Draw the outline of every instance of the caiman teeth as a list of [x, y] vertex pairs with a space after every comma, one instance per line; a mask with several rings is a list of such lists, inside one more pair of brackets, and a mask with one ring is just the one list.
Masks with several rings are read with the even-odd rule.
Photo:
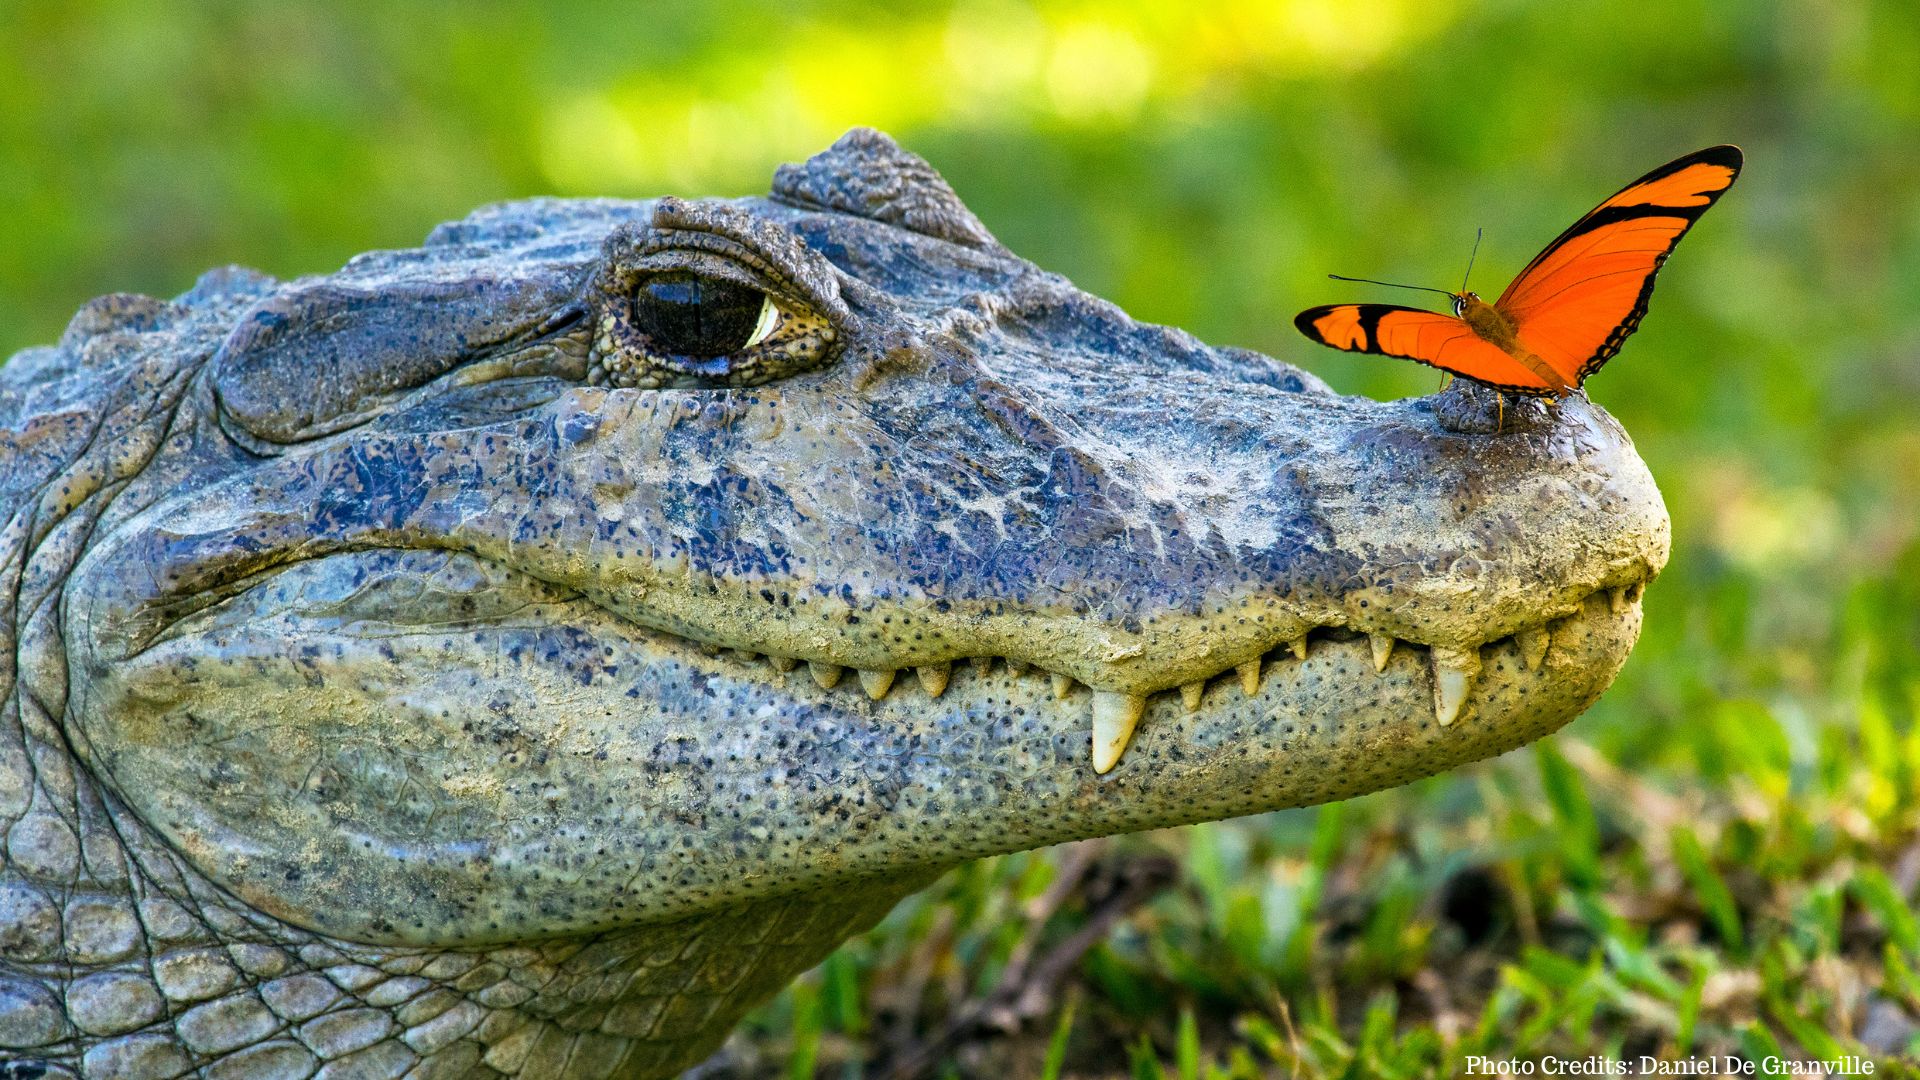
[[1394, 637], [1390, 635], [1370, 632], [1369, 637], [1373, 662], [1377, 673], [1383, 672], [1391, 657], [1396, 641]]
[[1436, 719], [1441, 726], [1448, 726], [1460, 715], [1474, 679], [1481, 667], [1478, 649], [1458, 649], [1434, 645], [1430, 650], [1434, 683]]
[[[1142, 716], [1148, 696], [1117, 691], [1094, 690], [1093, 760], [1096, 773], [1103, 774], [1117, 766]], [[1479, 646], [1468, 648], [1428, 645], [1432, 673], [1435, 719], [1442, 727], [1452, 725], [1463, 713], [1483, 664]], [[1305, 635], [1275, 643], [1269, 652], [1233, 665], [1232, 670], [1246, 696], [1258, 695], [1263, 688], [1265, 659], [1283, 650], [1300, 661], [1310, 659], [1311, 636]], [[812, 679], [822, 690], [832, 690], [843, 680], [847, 669], [839, 664], [768, 653], [763, 657], [778, 673], [791, 673], [804, 662]], [[1552, 632], [1546, 624], [1512, 632], [1516, 650], [1527, 672], [1541, 672], [1552, 645]], [[885, 700], [904, 669], [855, 669], [860, 686], [871, 701]], [[930, 698], [940, 698], [949, 687], [955, 661], [913, 667], [917, 679]], [[1384, 673], [1401, 641], [1391, 634], [1370, 631], [1365, 636], [1376, 673]], [[1644, 594], [1645, 582], [1603, 588], [1589, 597], [1604, 593], [1612, 613], [1626, 613]], [[1032, 664], [1010, 657], [988, 655], [965, 658], [978, 677], [990, 676], [997, 659], [1016, 677], [1035, 670]], [[1187, 713], [1199, 713], [1209, 680], [1226, 672], [1216, 670], [1211, 676], [1177, 685], [1180, 700]], [[704, 656], [727, 656], [743, 661], [761, 660], [763, 653], [743, 647], [691, 642]], [[1081, 684], [1070, 674], [1048, 673], [1054, 699], [1066, 701]], [[1357, 633], [1336, 633], [1334, 641], [1358, 643]], [[1279, 678], [1293, 669], [1281, 668]]]
[[883, 671], [860, 669], [858, 673], [859, 681], [870, 699], [877, 701], [885, 697], [894, 681], [897, 672], [890, 670]]
[[1550, 631], [1544, 625], [1519, 631], [1514, 636], [1526, 667], [1530, 671], [1538, 671], [1544, 661], [1551, 639]]
[[1092, 744], [1092, 762], [1095, 773], [1102, 775], [1113, 769], [1126, 749], [1144, 712], [1146, 701], [1145, 696], [1111, 691], [1095, 690], [1093, 702]]
[[951, 663], [915, 667], [916, 674], [923, 688], [931, 698], [937, 698], [946, 690], [951, 677]]
[[1200, 706], [1205, 687], [1205, 680], [1197, 680], [1181, 685], [1180, 692], [1184, 707], [1190, 713], [1199, 711]]
[[831, 690], [840, 680], [844, 670], [840, 665], [825, 662], [809, 661], [808, 665], [812, 678], [823, 689]]

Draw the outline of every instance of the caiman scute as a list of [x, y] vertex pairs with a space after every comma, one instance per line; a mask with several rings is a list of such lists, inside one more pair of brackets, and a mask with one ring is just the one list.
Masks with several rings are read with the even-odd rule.
[[332, 274], [287, 282], [226, 268], [172, 301], [117, 294], [85, 305], [57, 345], [15, 355], [0, 381], [0, 1058], [15, 1077], [666, 1077], [709, 1054], [742, 1013], [948, 867], [996, 852], [1350, 797], [1505, 751], [1565, 724], [1606, 688], [1638, 635], [1640, 589], [1666, 562], [1669, 525], [1657, 490], [1617, 423], [1585, 399], [1498, 407], [1466, 389], [1393, 404], [1343, 397], [1288, 364], [1140, 322], [1004, 249], [926, 164], [867, 130], [778, 173], [769, 198], [527, 201], [490, 207], [434, 231], [422, 248], [366, 254]]

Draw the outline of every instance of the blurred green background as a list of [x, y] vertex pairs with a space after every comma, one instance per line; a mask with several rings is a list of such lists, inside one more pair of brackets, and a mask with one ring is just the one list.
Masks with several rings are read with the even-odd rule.
[[[1613, 693], [1549, 747], [1354, 803], [1102, 845], [1100, 867], [1173, 855], [1176, 880], [1082, 958], [1039, 1016], [1011, 1035], [969, 1027], [926, 1056], [935, 1072], [1094, 1075], [1450, 1075], [1467, 1052], [1910, 1052], [1920, 1019], [1916, 781], [1920, 770], [1920, 213], [1920, 12], [1910, 0], [1486, 0], [969, 1], [957, 4], [741, 0], [678, 4], [140, 2], [0, 3], [0, 355], [54, 338], [78, 304], [103, 291], [177, 294], [205, 267], [239, 261], [284, 276], [327, 271], [365, 248], [408, 246], [479, 203], [527, 195], [747, 194], [856, 123], [881, 127], [933, 162], [1010, 248], [1149, 319], [1304, 364], [1343, 391], [1391, 397], [1433, 390], [1430, 370], [1312, 348], [1289, 325], [1311, 303], [1393, 296], [1324, 279], [1328, 271], [1450, 287], [1483, 226], [1476, 287], [1489, 294], [1574, 216], [1649, 167], [1716, 141], [1746, 148], [1745, 176], [1675, 255], [1641, 332], [1589, 388], [1630, 430], [1670, 500], [1675, 557], [1647, 598], [1648, 633]], [[735, 1071], [859, 1076], [924, 1044], [1000, 978], [1014, 952], [1063, 940], [1101, 909], [1084, 888], [1035, 919], [1022, 915], [1067, 869], [1050, 853], [997, 860], [954, 875], [767, 1008], [732, 1047]]]

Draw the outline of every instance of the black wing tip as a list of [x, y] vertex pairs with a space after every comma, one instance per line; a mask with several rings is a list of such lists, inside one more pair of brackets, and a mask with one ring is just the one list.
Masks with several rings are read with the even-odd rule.
[[1642, 181], [1670, 174], [1696, 164], [1718, 165], [1727, 168], [1737, 176], [1744, 163], [1744, 153], [1738, 146], [1731, 144], [1718, 144], [1683, 155], [1657, 169]]
[[1725, 166], [1737, 172], [1744, 165], [1744, 152], [1735, 144], [1719, 144], [1696, 152], [1689, 156], [1700, 162]]
[[1293, 320], [1295, 327], [1305, 335], [1316, 340], [1320, 340], [1320, 335], [1313, 325], [1338, 305], [1320, 305], [1301, 311]]

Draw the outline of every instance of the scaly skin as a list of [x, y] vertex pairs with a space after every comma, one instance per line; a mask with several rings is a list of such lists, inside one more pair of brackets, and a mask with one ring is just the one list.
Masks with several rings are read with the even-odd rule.
[[[1466, 390], [1396, 404], [1341, 398], [1289, 365], [1135, 321], [1001, 248], [923, 162], [858, 130], [805, 165], [781, 170], [770, 200], [536, 201], [493, 207], [437, 231], [423, 249], [365, 255], [334, 275], [285, 283], [229, 269], [172, 302], [111, 296], [84, 307], [58, 346], [21, 353], [0, 374], [0, 835], [0, 1061], [96, 1076], [667, 1076], [707, 1055], [741, 1013], [946, 868], [994, 852], [1350, 797], [1510, 749], [1566, 723], [1607, 687], [1638, 634], [1640, 587], [1665, 564], [1668, 524], [1656, 489], [1615, 422], [1583, 399], [1495, 410]], [[728, 370], [662, 358], [630, 307], [635, 283], [674, 268], [748, 278], [777, 299], [779, 332]]]

